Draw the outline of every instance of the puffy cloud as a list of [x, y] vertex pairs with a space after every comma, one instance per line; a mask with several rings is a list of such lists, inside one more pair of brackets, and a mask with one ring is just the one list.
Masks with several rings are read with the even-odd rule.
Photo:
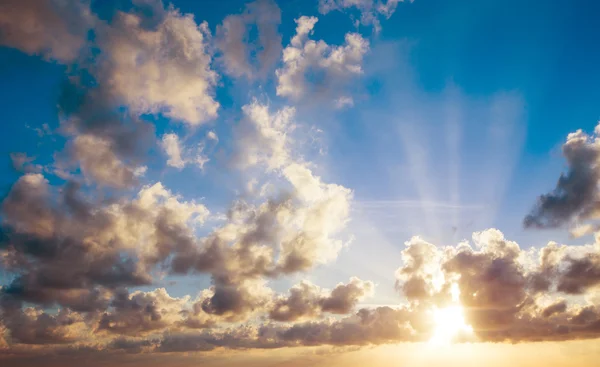
[[160, 341], [158, 350], [163, 352], [184, 351], [208, 351], [218, 347], [237, 348], [275, 348], [305, 346], [330, 345], [342, 346], [351, 345], [368, 345], [421, 340], [410, 323], [411, 315], [406, 309], [400, 308], [381, 307], [376, 309], [362, 309], [355, 314], [338, 320], [329, 319], [286, 325], [268, 324], [256, 327], [250, 326], [242, 326], [219, 331], [206, 331], [199, 333], [187, 334], [183, 333], [166, 335]]
[[252, 313], [262, 310], [269, 301], [272, 296], [272, 292], [270, 288], [266, 287], [265, 282], [259, 279], [246, 279], [239, 281], [232, 281], [219, 276], [214, 276], [213, 280], [215, 284], [207, 291], [199, 301], [204, 312], [211, 315], [217, 315], [222, 319], [230, 322], [246, 320]]
[[162, 140], [162, 146], [168, 156], [167, 165], [181, 169], [185, 166], [185, 162], [182, 157], [182, 154], [178, 136], [174, 134], [164, 134]]
[[7, 329], [10, 333], [10, 339], [14, 342], [25, 344], [62, 344], [71, 343], [82, 339], [88, 336], [89, 331], [81, 315], [62, 309], [54, 315], [43, 312], [42, 310], [29, 307], [23, 309], [10, 307], [2, 307], [2, 316]]
[[77, 158], [81, 171], [89, 182], [95, 182], [99, 184], [119, 188], [124, 188], [132, 186], [137, 182], [136, 178], [137, 176], [136, 171], [138, 167], [128, 165], [117, 156], [114, 151], [113, 143], [109, 140], [89, 134], [75, 136], [72, 146], [72, 155]]
[[177, 323], [182, 321], [182, 310], [188, 299], [184, 298], [171, 298], [164, 288], [160, 288], [150, 292], [142, 292], [138, 291], [131, 294], [122, 291], [117, 292], [111, 304], [112, 311], [104, 313], [99, 322], [98, 329], [108, 331], [112, 333], [137, 336], [172, 326]]
[[2, 289], [2, 293], [18, 299], [44, 304], [58, 303], [64, 306], [82, 309], [102, 308], [106, 303], [106, 289], [152, 283], [150, 272], [154, 265], [164, 260], [179, 243], [179, 239], [190, 237], [196, 223], [202, 223], [209, 211], [202, 205], [191, 201], [187, 202], [172, 194], [159, 183], [142, 188], [136, 199], [130, 202], [123, 200], [108, 204], [90, 202], [81, 197], [76, 185], [69, 184], [62, 188], [60, 193], [54, 195], [55, 189], [39, 174], [27, 174], [17, 181], [2, 204], [3, 224], [3, 236], [0, 248], [5, 269], [17, 275], [11, 284]]
[[165, 10], [155, 5], [155, 15], [150, 18], [134, 13], [118, 13], [110, 25], [99, 26], [96, 30], [97, 37], [96, 42], [102, 53], [95, 75], [111, 93], [132, 111], [138, 114], [149, 113], [161, 113], [169, 118], [182, 121], [191, 125], [200, 124], [216, 117], [219, 106], [212, 95], [218, 76], [211, 68], [211, 55], [209, 49], [210, 34], [206, 23], [196, 24], [192, 14], [183, 15], [173, 8]]
[[599, 159], [600, 155], [600, 124], [591, 137], [580, 130], [568, 135], [567, 140], [561, 149], [568, 165], [568, 172], [561, 175], [553, 191], [539, 197], [536, 206], [524, 221], [525, 227], [556, 227], [566, 224], [597, 218], [600, 205], [598, 189], [598, 184], [600, 177]]
[[270, 112], [268, 106], [260, 104], [256, 101], [242, 107], [244, 117], [240, 123], [237, 132], [237, 142], [238, 148], [234, 158], [234, 163], [243, 168], [259, 164], [265, 164], [269, 170], [279, 169], [290, 160], [290, 134], [294, 128], [293, 118], [295, 114], [295, 109], [290, 107], [284, 108], [275, 112]]
[[[228, 73], [236, 77], [245, 76], [250, 79], [257, 77], [265, 77], [279, 59], [282, 49], [281, 36], [278, 32], [278, 27], [281, 22], [281, 12], [274, 0], [258, 0], [246, 5], [245, 12], [239, 15], [228, 15], [217, 29], [217, 35], [216, 44], [223, 54], [222, 60]], [[254, 25], [257, 30], [257, 42], [248, 42], [249, 31]]]
[[365, 282], [353, 276], [348, 284], [339, 283], [329, 294], [317, 286], [305, 280], [291, 289], [288, 297], [279, 297], [274, 303], [269, 313], [271, 319], [277, 321], [295, 321], [299, 319], [312, 318], [320, 316], [322, 312], [327, 312], [335, 314], [346, 314], [350, 312], [357, 303], [367, 296], [371, 295], [374, 285], [370, 282]]
[[397, 271], [397, 281], [396, 286], [410, 301], [415, 300], [425, 300], [439, 291], [440, 283], [443, 282], [443, 276], [441, 272], [441, 254], [439, 249], [434, 245], [425, 241], [418, 237], [413, 237], [410, 241], [404, 242], [407, 248], [401, 252], [404, 266]]
[[288, 97], [294, 100], [308, 99], [316, 101], [324, 98], [328, 100], [343, 97], [348, 98], [343, 91], [355, 76], [362, 74], [362, 66], [363, 58], [369, 49], [369, 42], [357, 33], [348, 33], [345, 37], [345, 44], [341, 46], [331, 46], [321, 40], [317, 42], [308, 38], [318, 20], [316, 17], [303, 16], [296, 20], [296, 34], [283, 52], [283, 67], [276, 71], [277, 79], [277, 95]]
[[332, 11], [344, 11], [355, 7], [360, 13], [360, 21], [356, 20], [356, 24], [369, 25], [374, 27], [376, 32], [380, 31], [381, 27], [379, 17], [382, 16], [389, 19], [396, 9], [398, 3], [404, 0], [323, 0], [319, 0], [319, 13], [326, 14]]
[[407, 248], [403, 253], [404, 265], [397, 272], [399, 288], [412, 303], [413, 307], [440, 308], [447, 307], [449, 300], [455, 298], [464, 309], [465, 321], [471, 326], [476, 337], [484, 341], [514, 341], [563, 340], [593, 337], [598, 334], [594, 326], [597, 321], [596, 313], [586, 319], [580, 315], [585, 310], [596, 309], [598, 305], [588, 306], [576, 304], [574, 300], [564, 299], [559, 296], [585, 295], [594, 291], [599, 284], [597, 273], [600, 268], [598, 245], [576, 246], [562, 246], [552, 243], [535, 252], [522, 250], [517, 243], [507, 240], [499, 230], [490, 229], [473, 235], [474, 248], [468, 243], [461, 243], [454, 247], [438, 248], [416, 237], [407, 243]]
[[84, 0], [8, 0], [0, 2], [0, 45], [16, 48], [28, 54], [35, 54], [64, 63], [70, 62], [77, 58], [80, 50], [87, 41], [87, 32], [93, 25], [94, 19], [89, 10], [89, 2]]

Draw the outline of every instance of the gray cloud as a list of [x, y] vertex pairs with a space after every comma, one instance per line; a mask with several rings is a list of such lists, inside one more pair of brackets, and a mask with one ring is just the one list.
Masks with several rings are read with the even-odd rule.
[[112, 311], [106, 312], [102, 315], [98, 325], [98, 330], [105, 330], [112, 333], [136, 336], [140, 336], [153, 331], [167, 328], [174, 325], [182, 320], [182, 316], [181, 311], [187, 300], [170, 297], [164, 288], [160, 288], [150, 292], [136, 292], [129, 294], [125, 291], [120, 291], [116, 293], [111, 303]]
[[0, 2], [0, 45], [16, 48], [26, 53], [40, 55], [64, 63], [70, 62], [77, 58], [81, 49], [87, 41], [87, 32], [93, 25], [94, 19], [90, 12], [88, 1], [72, 0], [7, 0]]
[[323, 312], [338, 314], [346, 314], [352, 311], [356, 304], [367, 296], [371, 295], [374, 287], [373, 283], [363, 281], [353, 276], [348, 284], [340, 283], [328, 294], [319, 287], [309, 282], [304, 281], [290, 289], [290, 294], [286, 297], [280, 297], [273, 304], [269, 312], [269, 316], [272, 320], [279, 321], [295, 321], [299, 319], [309, 319], [321, 316]]
[[[209, 211], [198, 203], [181, 201], [164, 188], [160, 183], [143, 188], [134, 202], [122, 201], [108, 204], [88, 201], [82, 197], [76, 186], [70, 184], [54, 195], [56, 188], [51, 187], [41, 174], [27, 174], [17, 181], [2, 204], [3, 224], [2, 258], [4, 267], [18, 276], [3, 292], [17, 298], [47, 304], [58, 302], [66, 306], [82, 308], [95, 308], [91, 305], [83, 306], [81, 296], [91, 304], [104, 304], [103, 288], [113, 289], [119, 287], [149, 284], [153, 281], [150, 272], [156, 264], [166, 258], [182, 235], [191, 233], [193, 222], [202, 223]], [[178, 233], [178, 237], [173, 238], [165, 228]]]
[[568, 167], [568, 172], [561, 175], [553, 191], [539, 197], [536, 205], [532, 211], [524, 220], [524, 227], [550, 228], [594, 218], [598, 216], [599, 203], [598, 184], [600, 177], [600, 171], [598, 163], [600, 155], [600, 144], [597, 137], [598, 129], [597, 127], [595, 132], [591, 137], [580, 130], [569, 135], [566, 142], [562, 148], [563, 154], [567, 161]]

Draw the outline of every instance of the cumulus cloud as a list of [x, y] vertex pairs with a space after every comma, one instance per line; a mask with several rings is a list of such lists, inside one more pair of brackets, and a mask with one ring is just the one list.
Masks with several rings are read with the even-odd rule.
[[145, 292], [137, 291], [130, 294], [125, 291], [117, 292], [111, 304], [112, 310], [103, 314], [98, 325], [98, 329], [107, 331], [112, 333], [136, 336], [140, 336], [153, 331], [164, 329], [182, 321], [182, 316], [181, 312], [188, 298], [172, 298], [163, 287], [150, 292]]
[[360, 24], [368, 26], [373, 26], [376, 32], [381, 31], [380, 16], [389, 19], [396, 9], [398, 3], [404, 0], [319, 0], [319, 12], [322, 14], [326, 14], [332, 11], [347, 11], [350, 9], [354, 8], [360, 13], [360, 19], [356, 21], [356, 25]]
[[453, 247], [438, 248], [419, 239], [410, 240], [403, 255], [404, 265], [398, 271], [399, 288], [413, 305], [443, 307], [448, 304], [454, 285], [458, 291], [457, 297], [464, 309], [466, 322], [471, 325], [476, 336], [481, 340], [500, 341], [562, 340], [586, 337], [592, 337], [596, 318], [592, 317], [585, 322], [579, 320], [582, 309], [596, 309], [597, 305], [590, 306], [565, 301], [561, 296], [584, 295], [598, 287], [598, 245], [578, 246], [559, 245], [552, 243], [535, 252], [522, 250], [517, 243], [505, 239], [503, 234], [495, 228], [473, 234], [474, 247], [466, 242]]
[[274, 113], [270, 111], [268, 106], [254, 101], [251, 104], [245, 105], [242, 109], [244, 116], [237, 130], [237, 143], [238, 149], [234, 157], [234, 163], [238, 166], [244, 168], [259, 164], [265, 164], [269, 170], [279, 169], [290, 160], [290, 134], [294, 128], [293, 120], [295, 113], [295, 109], [290, 107], [284, 108]]
[[169, 118], [182, 121], [191, 125], [198, 125], [216, 117], [219, 106], [212, 95], [218, 76], [211, 68], [212, 56], [209, 49], [210, 32], [206, 23], [197, 25], [192, 14], [183, 14], [170, 7], [148, 24], [148, 19], [136, 13], [118, 13], [112, 23], [98, 28], [96, 41], [103, 55], [97, 68], [96, 77], [106, 84], [107, 90], [137, 114], [150, 113], [161, 113]]
[[72, 144], [72, 155], [77, 158], [81, 171], [88, 181], [97, 183], [103, 185], [119, 188], [125, 188], [131, 186], [138, 181], [136, 179], [137, 176], [136, 171], [138, 167], [127, 164], [118, 157], [115, 153], [115, 148], [111, 141], [89, 134], [83, 134], [75, 137]]
[[[580, 130], [568, 135], [567, 140], [563, 146], [562, 151], [568, 165], [568, 172], [561, 175], [553, 191], [539, 197], [536, 205], [529, 215], [524, 220], [525, 227], [536, 227], [541, 228], [556, 227], [566, 224], [598, 218], [598, 211], [600, 207], [600, 202], [598, 188], [598, 183], [600, 179], [600, 170], [599, 166], [600, 140], [598, 136], [600, 132], [600, 127], [596, 127], [594, 134], [590, 136]], [[582, 228], [575, 232], [580, 232]]]
[[[130, 353], [159, 352], [210, 351], [217, 348], [275, 348], [326, 345], [343, 346], [422, 341], [429, 340], [435, 328], [432, 311], [447, 306], [449, 297], [457, 299], [462, 306], [466, 322], [472, 327], [474, 340], [501, 342], [564, 340], [599, 337], [600, 306], [564, 296], [585, 295], [593, 291], [600, 284], [590, 271], [600, 264], [598, 246], [562, 246], [552, 243], [537, 251], [525, 251], [516, 243], [506, 239], [500, 231], [491, 229], [474, 233], [472, 243], [462, 242], [455, 246], [439, 248], [416, 237], [406, 242], [402, 265], [397, 272], [399, 291], [406, 292], [408, 303], [397, 307], [363, 308], [349, 315], [358, 302], [372, 293], [373, 283], [353, 278], [329, 291], [305, 281], [291, 288], [287, 295], [275, 295], [260, 278], [225, 278], [226, 273], [215, 272], [214, 286], [201, 292], [197, 299], [171, 297], [163, 288], [148, 292], [114, 291], [109, 307], [95, 320], [65, 310], [55, 316], [30, 309], [3, 307], [4, 312], [14, 312], [14, 316], [6, 326], [20, 343], [65, 343], [88, 338], [91, 332], [135, 336], [133, 340], [117, 336], [105, 340], [107, 350], [124, 350]], [[243, 324], [238, 323], [252, 316], [267, 315], [271, 321]], [[542, 290], [534, 280], [542, 276], [547, 278], [548, 287]], [[348, 314], [340, 318], [323, 317], [329, 314]], [[143, 200], [151, 205], [153, 194]], [[587, 261], [584, 265], [574, 265], [575, 261]], [[425, 287], [405, 286], [412, 282]], [[243, 215], [241, 208], [238, 212], [231, 217]], [[223, 327], [223, 322], [231, 322], [230, 327]], [[585, 275], [574, 268], [587, 270]], [[578, 283], [580, 287], [564, 286]]]
[[[222, 60], [228, 73], [236, 77], [244, 76], [250, 79], [257, 77], [265, 77], [279, 59], [282, 49], [281, 36], [278, 32], [278, 27], [281, 22], [281, 12], [274, 0], [258, 0], [246, 5], [244, 13], [237, 15], [228, 15], [217, 29], [217, 35], [216, 44], [223, 54]], [[258, 33], [256, 42], [248, 42], [251, 27], [256, 27]]]
[[347, 314], [355, 307], [357, 303], [372, 293], [374, 286], [372, 282], [363, 281], [353, 276], [348, 284], [340, 283], [328, 294], [319, 287], [307, 281], [302, 282], [291, 289], [288, 296], [278, 298], [273, 304], [269, 314], [271, 319], [277, 321], [295, 321], [299, 319], [312, 318], [318, 317], [324, 312], [336, 314]]
[[94, 19], [90, 12], [88, 1], [72, 0], [7, 0], [0, 3], [0, 45], [16, 48], [26, 53], [40, 55], [46, 58], [65, 63], [69, 63], [77, 58], [80, 50], [87, 41], [87, 33], [94, 23]]
[[277, 95], [290, 98], [297, 101], [307, 99], [315, 101], [325, 98], [329, 100], [343, 97], [348, 98], [344, 93], [344, 89], [349, 86], [353, 78], [363, 73], [362, 66], [363, 58], [369, 49], [369, 42], [357, 33], [349, 33], [345, 35], [345, 44], [341, 46], [331, 46], [321, 40], [315, 41], [308, 38], [318, 20], [314, 17], [303, 16], [296, 20], [297, 25], [296, 32], [290, 43], [283, 51], [283, 66], [276, 71], [277, 79]]
[[2, 293], [16, 299], [48, 305], [55, 303], [70, 307], [85, 309], [101, 308], [106, 302], [105, 291], [121, 287], [149, 284], [153, 281], [150, 272], [156, 264], [164, 260], [178, 244], [178, 240], [186, 235], [190, 236], [196, 223], [202, 223], [208, 215], [207, 208], [192, 201], [184, 201], [164, 188], [160, 183], [142, 188], [134, 201], [121, 200], [114, 203], [91, 202], [83, 198], [76, 185], [71, 183], [61, 188], [59, 193], [41, 174], [27, 174], [17, 181], [2, 204], [3, 235], [0, 249], [4, 268], [17, 276], [8, 286], [2, 288]]
[[46, 313], [39, 309], [28, 307], [23, 309], [7, 307], [3, 307], [2, 314], [7, 329], [10, 333], [11, 341], [26, 344], [63, 344], [75, 342], [86, 337], [89, 331], [81, 315], [62, 308], [57, 314], [53, 315]]

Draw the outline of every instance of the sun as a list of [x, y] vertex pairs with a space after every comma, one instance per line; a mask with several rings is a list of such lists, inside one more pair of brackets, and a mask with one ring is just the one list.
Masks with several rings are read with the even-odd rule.
[[472, 327], [465, 322], [463, 309], [458, 300], [459, 292], [457, 284], [453, 284], [451, 294], [452, 292], [453, 305], [443, 308], [437, 308], [433, 310], [433, 320], [435, 325], [432, 337], [429, 341], [432, 345], [442, 346], [451, 344], [456, 337], [461, 334], [470, 334], [473, 332]]

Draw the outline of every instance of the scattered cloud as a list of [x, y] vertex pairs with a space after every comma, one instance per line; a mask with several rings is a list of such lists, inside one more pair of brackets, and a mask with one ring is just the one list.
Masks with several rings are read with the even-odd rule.
[[203, 154], [205, 144], [202, 142], [198, 145], [195, 151], [192, 149], [187, 149], [182, 146], [178, 136], [172, 133], [164, 134], [161, 143], [162, 148], [168, 156], [167, 165], [175, 168], [182, 169], [188, 164], [195, 164], [202, 170], [204, 169], [204, 165], [209, 161], [209, 158]]
[[[281, 56], [282, 44], [282, 38], [278, 32], [278, 28], [281, 22], [281, 12], [274, 0], [258, 0], [247, 4], [244, 13], [237, 15], [228, 15], [217, 29], [216, 45], [222, 52], [222, 61], [228, 74], [237, 77], [246, 76], [249, 80], [257, 77], [264, 78], [272, 69]], [[251, 42], [248, 37], [253, 26], [257, 28], [257, 42]]]
[[303, 16], [295, 20], [297, 24], [296, 33], [290, 43], [283, 51], [283, 66], [276, 71], [277, 79], [277, 95], [290, 98], [295, 101], [307, 99], [316, 101], [324, 98], [328, 100], [339, 98], [350, 98], [343, 95], [343, 90], [349, 85], [353, 78], [363, 73], [362, 67], [363, 57], [369, 50], [369, 41], [365, 39], [358, 33], [346, 33], [345, 38], [345, 44], [341, 46], [330, 46], [322, 40], [315, 41], [308, 38], [319, 18]]
[[322, 14], [326, 14], [332, 11], [347, 11], [353, 8], [357, 10], [360, 15], [359, 19], [355, 20], [356, 27], [360, 24], [373, 27], [377, 33], [381, 30], [380, 16], [389, 19], [395, 11], [398, 4], [404, 0], [319, 0], [319, 12]]

